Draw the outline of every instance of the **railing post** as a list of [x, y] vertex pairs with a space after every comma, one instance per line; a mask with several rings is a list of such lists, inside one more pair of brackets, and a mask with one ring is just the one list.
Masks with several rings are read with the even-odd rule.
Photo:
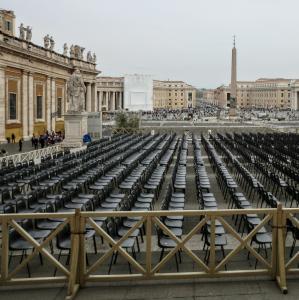
[[273, 218], [272, 223], [272, 255], [271, 259], [272, 273], [272, 277], [274, 281], [276, 279], [278, 270], [277, 271], [278, 252], [278, 209], [273, 213], [272, 218]]
[[79, 223], [79, 230], [80, 234], [79, 241], [79, 250], [78, 269], [79, 269], [78, 274], [78, 278], [80, 285], [80, 287], [83, 287], [85, 284], [86, 263], [86, 256], [85, 237], [85, 224], [86, 219], [80, 214]]
[[210, 221], [211, 219], [211, 226], [210, 243], [210, 252], [209, 256], [210, 262], [210, 268], [212, 275], [215, 271], [216, 260], [215, 237], [216, 239], [215, 230], [215, 215], [212, 215]]
[[1, 218], [2, 220], [1, 224], [2, 228], [2, 235], [1, 260], [1, 279], [0, 281], [6, 281], [6, 280], [8, 276], [8, 265], [9, 245], [9, 240], [8, 221], [6, 217], [2, 216]]
[[278, 267], [276, 276], [276, 280], [282, 292], [285, 294], [289, 291], [287, 291], [286, 279], [285, 258], [285, 245], [284, 232], [286, 225], [286, 214], [282, 209], [282, 204], [278, 202], [277, 211], [277, 248], [278, 246], [277, 253], [277, 263]]
[[71, 254], [70, 271], [70, 275], [68, 285], [68, 290], [66, 299], [69, 300], [73, 298], [76, 294], [79, 288], [78, 279], [78, 274], [80, 271], [80, 269], [78, 269], [79, 251], [80, 233], [80, 209], [76, 209], [75, 213], [71, 218], [70, 222], [71, 236]]
[[150, 277], [151, 273], [152, 263], [152, 225], [152, 218], [151, 216], [147, 216], [146, 223], [146, 269], [147, 277]]

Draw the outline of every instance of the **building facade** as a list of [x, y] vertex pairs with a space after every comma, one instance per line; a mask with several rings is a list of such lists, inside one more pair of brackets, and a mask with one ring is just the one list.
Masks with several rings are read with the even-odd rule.
[[[288, 109], [299, 110], [299, 79], [288, 79], [278, 78], [276, 79], [262, 78], [255, 81], [237, 81], [237, 108], [265, 108]], [[204, 96], [204, 100], [212, 104], [218, 105], [222, 107], [227, 107], [229, 103], [230, 91], [230, 86], [226, 86], [222, 85], [214, 90], [214, 96], [212, 96], [212, 92], [210, 89]]]
[[194, 108], [196, 105], [196, 88], [182, 81], [171, 81], [167, 80], [167, 81], [154, 80], [153, 101], [154, 108], [182, 109], [187, 108]]
[[[152, 80], [150, 76], [134, 74], [132, 75], [127, 75], [124, 77], [105, 77], [101, 76], [97, 77], [97, 87], [102, 108], [103, 111], [113, 111], [121, 109], [136, 110], [151, 110], [156, 108], [179, 109], [191, 107], [196, 107], [196, 95], [197, 89], [190, 85], [182, 81], [168, 81]], [[213, 93], [213, 97], [210, 97], [214, 99], [214, 91]]]
[[202, 97], [203, 101], [214, 105], [217, 105], [214, 94], [215, 90], [213, 89], [202, 89]]
[[[51, 47], [42, 47], [31, 42], [31, 27], [24, 35], [24, 28], [20, 28], [20, 37], [16, 37], [13, 27], [15, 23], [13, 13], [11, 13], [11, 25], [4, 25], [6, 29], [0, 32], [0, 141], [4, 142], [14, 134], [17, 139], [21, 137], [28, 139], [34, 134], [38, 135], [43, 134], [46, 130], [53, 131], [60, 131], [64, 129], [63, 115], [67, 109], [66, 84], [75, 67], [79, 69], [83, 77], [86, 87], [86, 98], [85, 109], [88, 111], [99, 111], [99, 104], [96, 83], [96, 77], [99, 72], [96, 69], [95, 61], [86, 60], [77, 53], [71, 53], [71, 51], [69, 56], [64, 49], [64, 54], [57, 53], [54, 49], [54, 41]], [[3, 27], [3, 23], [7, 22], [7, 11], [0, 11]], [[6, 31], [10, 29], [9, 33]]]
[[96, 84], [97, 88], [99, 101], [101, 105], [101, 110], [104, 111], [113, 111], [121, 109], [124, 109], [124, 78], [122, 77], [109, 77], [99, 76], [96, 80]]

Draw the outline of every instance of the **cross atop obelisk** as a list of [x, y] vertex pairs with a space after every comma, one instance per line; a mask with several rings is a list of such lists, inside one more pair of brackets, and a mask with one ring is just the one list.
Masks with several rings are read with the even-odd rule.
[[235, 117], [236, 115], [236, 108], [237, 88], [237, 53], [235, 45], [235, 34], [233, 37], [232, 60], [231, 65], [231, 86], [230, 97], [229, 104], [230, 102], [229, 115], [231, 117]]

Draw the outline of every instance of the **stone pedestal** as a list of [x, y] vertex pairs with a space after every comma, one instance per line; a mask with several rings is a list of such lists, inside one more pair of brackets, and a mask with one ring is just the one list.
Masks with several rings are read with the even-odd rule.
[[237, 116], [236, 109], [237, 108], [229, 108], [229, 117], [236, 117]]
[[102, 113], [100, 112], [90, 112], [92, 113], [88, 113], [88, 120], [87, 125], [88, 123], [88, 132], [93, 139], [98, 139], [102, 137]]
[[84, 112], [76, 112], [74, 113], [67, 113], [64, 115], [65, 137], [65, 138], [62, 144], [62, 147], [67, 148], [75, 148], [82, 147], [83, 145], [83, 136], [88, 133], [88, 127], [87, 123], [88, 113]]

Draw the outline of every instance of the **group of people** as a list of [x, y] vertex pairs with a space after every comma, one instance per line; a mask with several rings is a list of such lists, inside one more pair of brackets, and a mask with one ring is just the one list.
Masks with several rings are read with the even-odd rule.
[[40, 148], [43, 148], [47, 146], [52, 145], [56, 143], [62, 142], [62, 141], [64, 138], [64, 136], [62, 132], [61, 131], [57, 132], [51, 131], [53, 132], [46, 131], [45, 133], [38, 136], [37, 137], [34, 133], [31, 139], [32, 147], [34, 147], [34, 149], [38, 149], [40, 145]]
[[[46, 131], [44, 134], [38, 135], [33, 134], [31, 138], [31, 142], [32, 146], [35, 150], [39, 148], [43, 148], [63, 141], [64, 137], [64, 135], [61, 131], [57, 132], [53, 131], [52, 132]], [[14, 144], [18, 143], [19, 148], [19, 152], [22, 152], [24, 139], [21, 137], [16, 143], [16, 137], [15, 133], [11, 133], [11, 137], [7, 138], [9, 144], [10, 142]], [[4, 149], [1, 150], [1, 154], [3, 157], [7, 151]]]
[[199, 107], [193, 108], [171, 109], [162, 108], [160, 109], [155, 109], [152, 111], [142, 113], [142, 119], [149, 120], [154, 120], [161, 121], [165, 120], [182, 121], [186, 120], [189, 121], [197, 121], [201, 120], [206, 117], [218, 117], [221, 110], [219, 107], [207, 104], [202, 103]]

